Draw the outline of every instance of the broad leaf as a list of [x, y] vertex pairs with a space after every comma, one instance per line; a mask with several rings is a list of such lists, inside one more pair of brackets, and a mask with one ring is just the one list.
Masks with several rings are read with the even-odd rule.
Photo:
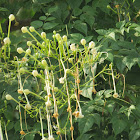
[[111, 118], [113, 119], [111, 120], [113, 128], [115, 135], [118, 135], [120, 133], [126, 128], [127, 124], [124, 120], [122, 120], [116, 117], [113, 117], [115, 118]]
[[93, 81], [89, 83], [82, 89], [82, 91], [81, 95], [92, 100], [92, 95], [93, 85]]
[[90, 115], [86, 116], [84, 118], [80, 119], [78, 124], [79, 128], [80, 134], [81, 135], [85, 133], [90, 130], [90, 129], [93, 125], [95, 122], [94, 117], [93, 119], [93, 115]]
[[74, 28], [83, 33], [86, 35], [87, 35], [87, 24], [80, 21], [77, 21], [76, 23], [75, 21]]
[[31, 22], [31, 26], [33, 26], [35, 28], [40, 28], [43, 24], [43, 22], [38, 20]]
[[48, 30], [53, 28], [57, 26], [59, 24], [57, 23], [48, 22], [43, 25], [43, 29]]

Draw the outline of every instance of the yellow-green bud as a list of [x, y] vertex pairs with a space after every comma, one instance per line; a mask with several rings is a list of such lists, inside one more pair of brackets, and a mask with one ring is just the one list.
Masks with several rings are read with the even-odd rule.
[[94, 48], [95, 46], [95, 42], [91, 41], [89, 44], [89, 48]]
[[46, 33], [44, 32], [41, 33], [42, 38], [46, 38]]
[[31, 41], [27, 41], [27, 45], [30, 47], [32, 45]]
[[26, 51], [26, 55], [27, 53], [28, 55], [31, 54], [31, 50], [29, 49], [27, 49]]
[[13, 98], [11, 95], [7, 94], [6, 96], [6, 100], [12, 100]]
[[69, 63], [73, 63], [73, 58], [70, 58], [68, 59]]
[[19, 71], [21, 73], [25, 73], [25, 69], [24, 68], [20, 68]]
[[43, 66], [47, 66], [47, 64], [46, 60], [42, 60], [41, 62]]
[[35, 30], [36, 29], [32, 26], [30, 26], [29, 30], [31, 31], [29, 32], [34, 32]]
[[54, 87], [54, 92], [58, 92], [59, 88], [58, 90], [58, 87]]
[[27, 27], [22, 27], [21, 30], [23, 33], [29, 32], [28, 31]]
[[26, 89], [22, 91], [27, 95], [32, 91], [29, 91], [29, 89]]
[[67, 36], [65, 35], [62, 37], [64, 42], [68, 41], [67, 40]]
[[9, 15], [9, 20], [12, 21], [15, 19], [15, 16], [12, 14]]
[[86, 40], [85, 39], [81, 39], [81, 44], [84, 46], [86, 44]]
[[11, 42], [9, 37], [5, 37], [7, 38], [4, 38], [3, 42], [4, 40], [4, 44], [10, 44]]
[[37, 70], [33, 70], [32, 73], [32, 74], [35, 78], [38, 74], [38, 71]]
[[20, 54], [24, 52], [24, 51], [20, 46], [18, 49], [17, 47], [17, 52]]

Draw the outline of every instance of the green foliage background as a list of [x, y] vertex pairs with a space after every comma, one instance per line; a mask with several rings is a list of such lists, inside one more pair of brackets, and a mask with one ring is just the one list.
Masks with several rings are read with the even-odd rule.
[[[47, 38], [52, 39], [52, 31], [55, 30], [62, 35], [67, 34], [70, 42], [80, 44], [80, 39], [85, 38], [88, 43], [93, 39], [99, 48], [99, 51], [108, 52], [108, 57], [105, 61], [105, 64], [113, 63], [116, 74], [119, 72], [120, 78], [116, 79], [116, 88], [121, 100], [116, 99], [111, 96], [112, 92], [110, 85], [113, 89], [112, 82], [109, 85], [109, 78], [101, 74], [96, 80], [97, 85], [96, 88], [97, 92], [95, 96], [92, 92], [91, 98], [82, 97], [81, 101], [83, 101], [82, 108], [85, 117], [75, 123], [75, 140], [84, 140], [85, 138], [88, 140], [116, 140], [120, 139], [127, 140], [138, 140], [140, 137], [140, 123], [139, 119], [140, 115], [140, 105], [139, 101], [140, 97], [139, 95], [140, 91], [140, 77], [139, 79], [140, 71], [140, 22], [140, 4], [139, 0], [64, 0], [8, 0], [0, 0], [0, 21], [3, 31], [1, 31], [0, 40], [2, 42], [7, 32], [8, 15], [12, 13], [16, 16], [17, 21], [20, 25], [16, 26], [12, 25], [12, 32], [10, 36], [12, 44], [11, 45], [11, 61], [16, 54], [17, 56], [16, 49], [18, 47], [26, 48], [26, 41], [30, 39], [29, 35], [20, 34], [20, 28], [23, 22], [28, 26], [33, 25], [40, 33], [44, 30], [47, 34]], [[5, 101], [5, 94], [8, 93], [15, 95], [14, 98], [18, 99], [17, 90], [17, 82], [10, 71], [6, 71], [6, 64], [0, 62], [0, 67], [5, 70], [0, 74], [0, 113], [3, 129], [4, 131], [4, 123], [7, 124], [7, 131], [10, 140], [19, 140], [20, 138], [19, 116], [17, 110], [15, 109], [16, 103]], [[28, 118], [29, 126], [31, 133], [25, 136], [25, 140], [41, 139], [37, 131], [40, 131], [40, 125], [36, 120]], [[30, 89], [34, 88], [35, 83], [30, 79]], [[97, 73], [105, 66], [102, 63], [97, 69]], [[123, 91], [124, 83], [123, 74], [125, 77], [125, 91]], [[135, 105], [135, 109], [131, 109], [131, 105]], [[85, 88], [85, 92], [89, 91]], [[24, 130], [26, 128], [23, 123]], [[88, 69], [86, 74], [89, 74]], [[43, 129], [47, 130], [47, 127]]]

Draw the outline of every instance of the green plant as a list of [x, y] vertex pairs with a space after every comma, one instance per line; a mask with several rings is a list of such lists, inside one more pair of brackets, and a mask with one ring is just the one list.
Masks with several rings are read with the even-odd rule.
[[[47, 106], [49, 109], [47, 117], [48, 122], [52, 123], [53, 137], [57, 137], [61, 133], [60, 139], [70, 138], [74, 127], [74, 139], [80, 139], [99, 140], [101, 139], [110, 140], [114, 139], [133, 140], [139, 139], [139, 119], [140, 115], [139, 106], [139, 65], [139, 4], [138, 0], [133, 1], [127, 0], [121, 1], [101, 0], [96, 0], [64, 1], [51, 0], [51, 1], [36, 0], [27, 2], [31, 8], [32, 19], [31, 26], [35, 26], [28, 28], [25, 27], [21, 30], [28, 33], [22, 34], [17, 30], [9, 34], [10, 42], [8, 39], [2, 24], [0, 30], [2, 43], [9, 41], [7, 45], [2, 44], [0, 51], [1, 83], [0, 94], [2, 100], [0, 106], [1, 125], [3, 132], [5, 132], [4, 138], [13, 138], [20, 139], [19, 131], [22, 139], [40, 139], [49, 135], [52, 139], [52, 133], [50, 130], [47, 134], [48, 126], [45, 120], [46, 111], [43, 107]], [[45, 79], [46, 72], [42, 72], [48, 67], [50, 81], [47, 83]], [[45, 99], [46, 90], [50, 89], [50, 93], [56, 93], [55, 98], [49, 94]], [[12, 95], [12, 99], [16, 102], [4, 100], [7, 94]], [[71, 124], [68, 118], [72, 114], [70, 109], [72, 109], [73, 115]], [[53, 108], [57, 112], [51, 115]], [[88, 57], [97, 54], [96, 58]], [[16, 15], [17, 23], [20, 16]], [[55, 104], [59, 105], [56, 107], [51, 107]], [[21, 7], [25, 10], [29, 8]], [[1, 22], [6, 21], [6, 17]], [[96, 49], [91, 49], [94, 45]], [[75, 96], [75, 92], [80, 96]], [[66, 113], [67, 108], [70, 113]], [[55, 124], [59, 121], [59, 126]], [[71, 134], [69, 130], [71, 126]], [[48, 118], [53, 115], [53, 118]], [[22, 24], [18, 26], [24, 26]], [[91, 41], [93, 39], [95, 43]], [[47, 87], [43, 87], [47, 84]], [[59, 127], [60, 131], [57, 131]], [[72, 104], [69, 108], [70, 103]], [[67, 36], [62, 35], [67, 34]], [[92, 59], [95, 61], [90, 61]]]
[[[10, 54], [10, 49], [7, 49], [6, 49], [4, 54], [6, 59], [2, 59], [2, 63], [4, 60], [7, 64], [8, 70], [14, 74], [14, 80], [17, 86], [16, 88], [17, 92], [7, 92], [6, 99], [15, 101], [18, 105], [17, 107], [19, 111], [20, 125], [21, 128], [20, 133], [22, 135], [22, 139], [30, 134], [34, 138], [34, 133], [37, 133], [41, 135], [43, 140], [47, 135], [49, 140], [54, 137], [61, 140], [64, 134], [70, 136], [71, 134], [71, 139], [74, 139], [74, 122], [72, 115], [74, 115], [76, 119], [79, 118], [83, 118], [82, 109], [80, 105], [80, 95], [81, 95], [87, 98], [92, 99], [92, 90], [95, 90], [94, 83], [95, 77], [104, 72], [108, 70], [105, 66], [100, 73], [95, 76], [96, 65], [95, 69], [93, 66], [103, 61], [100, 57], [105, 53], [99, 52], [97, 54], [98, 48], [95, 48], [95, 44], [93, 41], [89, 43], [89, 48], [86, 44], [86, 40], [84, 39], [81, 40], [81, 45], [71, 44], [69, 50], [69, 43], [66, 36], [61, 37], [58, 33], [54, 32], [53, 36], [54, 40], [50, 40], [46, 38], [46, 32], [39, 34], [32, 25], [29, 29], [26, 27], [22, 27], [21, 31], [26, 34], [27, 33], [34, 39], [31, 41], [27, 41], [27, 46], [25, 50], [20, 47], [16, 49], [20, 56], [16, 55], [12, 61], [6, 56]], [[40, 117], [41, 129], [41, 133], [32, 131], [28, 132], [26, 119], [25, 115], [27, 111], [31, 118], [36, 118]], [[43, 124], [42, 117], [44, 120], [47, 114], [47, 129], [48, 133], [43, 133]], [[26, 130], [23, 129], [21, 111], [21, 106], [25, 111], [24, 118], [25, 120]], [[9, 31], [8, 33], [8, 40], [4, 38], [4, 47], [8, 46], [10, 48]], [[36, 33], [41, 39], [40, 42], [32, 33]], [[91, 74], [87, 75], [86, 71], [91, 70]], [[57, 127], [53, 130], [52, 124]], [[12, 66], [10, 70], [10, 66], [10, 61], [12, 62]], [[9, 30], [10, 32], [10, 24], [9, 25]], [[15, 66], [14, 70], [11, 69]], [[5, 71], [3, 67], [2, 71]], [[15, 76], [17, 76], [17, 82]], [[57, 81], [59, 76], [59, 82]], [[70, 135], [69, 128], [71, 132]], [[57, 135], [54, 134], [55, 131]], [[31, 83], [31, 86], [28, 84]], [[90, 86], [87, 85], [90, 83]], [[75, 105], [71, 105], [75, 103]], [[63, 110], [63, 112], [60, 111]], [[37, 115], [40, 114], [40, 116]]]

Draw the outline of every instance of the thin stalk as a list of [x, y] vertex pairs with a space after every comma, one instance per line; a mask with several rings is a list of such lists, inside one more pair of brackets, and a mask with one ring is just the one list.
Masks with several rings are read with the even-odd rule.
[[19, 107], [20, 120], [20, 123], [21, 131], [23, 131], [22, 123], [22, 119], [20, 106]]
[[5, 126], [5, 130], [6, 140], [8, 140], [7, 129], [6, 128], [6, 124]]
[[2, 126], [1, 125], [1, 119], [0, 121], [0, 136], [1, 140], [5, 140], [3, 138]]
[[6, 37], [9, 37], [10, 33], [11, 24], [11, 20], [9, 20], [8, 32], [8, 36]]
[[113, 71], [112, 67], [112, 63], [110, 66], [111, 66], [112, 77], [114, 89], [114, 93], [117, 93], [116, 90], [115, 80]]
[[39, 108], [40, 119], [41, 127], [42, 139], [44, 138], [43, 127], [42, 118], [41, 113], [41, 109]]
[[[61, 61], [64, 71], [64, 75], [66, 87], [66, 90], [68, 98], [68, 105], [69, 111], [68, 109], [70, 116], [70, 120], [71, 128], [73, 128], [72, 121], [72, 113], [70, 99], [70, 95], [69, 94], [67, 81], [66, 76], [66, 70], [63, 62], [61, 58], [60, 60]], [[73, 133], [73, 129], [71, 129], [71, 136], [72, 140], [74, 140]]]

